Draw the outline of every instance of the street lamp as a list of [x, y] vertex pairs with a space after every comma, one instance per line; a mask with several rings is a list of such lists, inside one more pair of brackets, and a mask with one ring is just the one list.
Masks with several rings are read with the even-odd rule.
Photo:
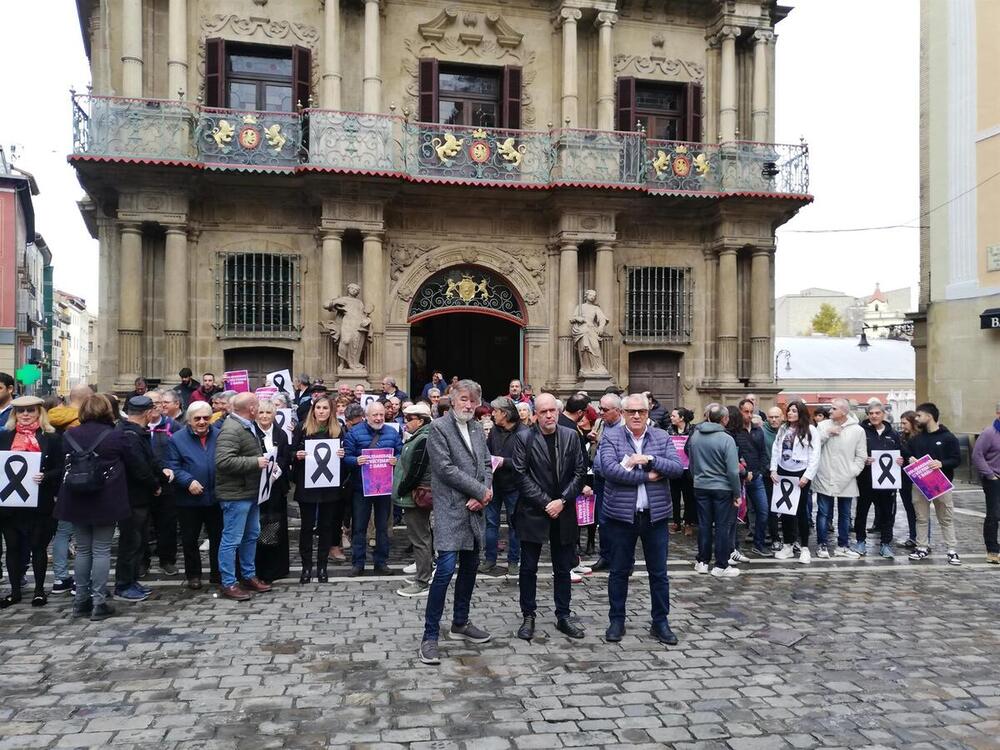
[[791, 352], [787, 349], [782, 349], [777, 352], [775, 356], [774, 377], [776, 382], [778, 379], [778, 363], [780, 358], [784, 357], [785, 361], [785, 371], [791, 371], [790, 362]]

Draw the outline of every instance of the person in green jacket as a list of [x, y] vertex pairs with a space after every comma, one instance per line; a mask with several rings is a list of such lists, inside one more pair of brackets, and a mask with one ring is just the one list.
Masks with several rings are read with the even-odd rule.
[[431, 519], [431, 508], [418, 506], [414, 496], [422, 494], [429, 497], [431, 483], [429, 455], [425, 447], [432, 419], [430, 407], [424, 401], [405, 407], [403, 412], [405, 429], [411, 435], [403, 445], [399, 460], [394, 467], [392, 500], [395, 504], [404, 510], [404, 517], [410, 541], [413, 547], [417, 571], [412, 584], [397, 590], [397, 594], [406, 597], [427, 596], [433, 569], [433, 557]]

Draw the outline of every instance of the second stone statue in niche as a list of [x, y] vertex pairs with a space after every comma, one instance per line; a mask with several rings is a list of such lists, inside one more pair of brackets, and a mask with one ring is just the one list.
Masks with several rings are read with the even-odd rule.
[[600, 348], [600, 340], [608, 324], [609, 320], [597, 303], [597, 295], [595, 290], [589, 289], [584, 292], [584, 301], [577, 306], [570, 321], [571, 332], [579, 359], [579, 376], [584, 378], [589, 377], [606, 377], [609, 373]]
[[325, 323], [332, 340], [337, 344], [337, 353], [339, 369], [342, 374], [367, 374], [367, 369], [361, 361], [361, 357], [366, 341], [371, 341], [371, 306], [366, 306], [360, 296], [360, 287], [353, 283], [347, 286], [347, 295], [332, 299], [323, 308], [334, 313], [334, 319]]

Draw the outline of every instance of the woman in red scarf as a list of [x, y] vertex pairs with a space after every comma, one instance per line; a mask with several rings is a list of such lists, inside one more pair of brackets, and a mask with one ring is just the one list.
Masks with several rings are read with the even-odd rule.
[[[13, 400], [13, 408], [5, 432], [0, 433], [0, 451], [12, 451], [24, 453], [41, 453], [39, 472], [24, 476], [14, 467], [23, 466], [23, 462], [10, 464], [0, 459], [0, 500], [0, 527], [7, 550], [7, 565], [11, 586], [11, 593], [0, 600], [0, 610], [21, 602], [21, 581], [24, 574], [22, 543], [27, 542], [31, 554], [35, 589], [32, 606], [44, 606], [47, 602], [45, 587], [48, 558], [48, 547], [58, 523], [53, 517], [54, 499], [62, 480], [64, 461], [61, 438], [50, 425], [41, 398], [26, 396]], [[25, 488], [31, 483], [38, 485], [38, 505], [28, 507], [25, 498]], [[13, 491], [6, 492], [15, 481]]]

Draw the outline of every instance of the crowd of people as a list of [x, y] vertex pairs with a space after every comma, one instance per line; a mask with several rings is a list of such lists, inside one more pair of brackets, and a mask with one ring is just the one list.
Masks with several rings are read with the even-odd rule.
[[[697, 537], [695, 572], [733, 578], [752, 555], [809, 564], [815, 556], [857, 559], [869, 553], [868, 532], [878, 532], [878, 555], [893, 559], [896, 546], [907, 548], [910, 561], [921, 562], [931, 553], [930, 507], [950, 565], [960, 565], [950, 491], [928, 501], [903, 473], [899, 496], [907, 516], [907, 539], [894, 540], [897, 491], [880, 489], [873, 480], [874, 451], [898, 451], [899, 466], [930, 456], [929, 467], [952, 477], [961, 460], [958, 442], [929, 402], [901, 415], [898, 433], [880, 402], [869, 402], [861, 421], [845, 399], [812, 409], [797, 398], [764, 414], [751, 393], [734, 405], [708, 404], [699, 420], [683, 406], [667, 410], [649, 393], [575, 393], [563, 400], [512, 380], [508, 392], [484, 404], [479, 384], [437, 373], [413, 400], [386, 376], [377, 399], [366, 394], [366, 384], [338, 383], [334, 389], [300, 374], [289, 393], [228, 392], [207, 372], [198, 383], [186, 367], [176, 388], [150, 389], [142, 378], [124, 399], [77, 385], [65, 401], [16, 395], [10, 375], [0, 375], [0, 450], [40, 453], [39, 471], [23, 480], [38, 484], [36, 505], [0, 508], [9, 593], [0, 600], [0, 609], [20, 605], [31, 569], [34, 606], [45, 606], [52, 595], [72, 595], [72, 616], [100, 620], [115, 614], [112, 599], [138, 604], [152, 593], [143, 582], [155, 556], [161, 575], [179, 577], [178, 546], [182, 554], [184, 585], [195, 591], [205, 587], [202, 552], [208, 552], [208, 582], [225, 598], [245, 602], [290, 575], [289, 516], [298, 507], [299, 583], [328, 583], [330, 565], [350, 565], [349, 576], [364, 576], [369, 553], [376, 576], [396, 575], [388, 560], [393, 521], [404, 523], [413, 560], [399, 596], [426, 598], [425, 628], [418, 655], [424, 663], [439, 663], [438, 643], [447, 592], [455, 577], [454, 608], [448, 637], [482, 643], [492, 637], [469, 619], [477, 575], [506, 576], [518, 582], [522, 621], [516, 635], [529, 641], [535, 634], [538, 569], [544, 546], [550, 547], [556, 629], [573, 639], [586, 635], [571, 611], [571, 584], [596, 570], [608, 571], [608, 642], [620, 641], [625, 631], [627, 595], [639, 539], [642, 543], [651, 596], [651, 636], [666, 645], [678, 642], [669, 625], [668, 541], [671, 533]], [[978, 438], [971, 458], [984, 486], [987, 512], [983, 530], [988, 562], [1000, 564], [1000, 404], [996, 420]], [[307, 487], [305, 472], [312, 440], [339, 439], [340, 480], [332, 487]], [[393, 470], [391, 492], [366, 496], [360, 477], [373, 449], [383, 449]], [[771, 499], [780, 493], [789, 510], [775, 513]], [[262, 473], [270, 478], [268, 495], [259, 503]], [[46, 587], [50, 550], [54, 582]]]

